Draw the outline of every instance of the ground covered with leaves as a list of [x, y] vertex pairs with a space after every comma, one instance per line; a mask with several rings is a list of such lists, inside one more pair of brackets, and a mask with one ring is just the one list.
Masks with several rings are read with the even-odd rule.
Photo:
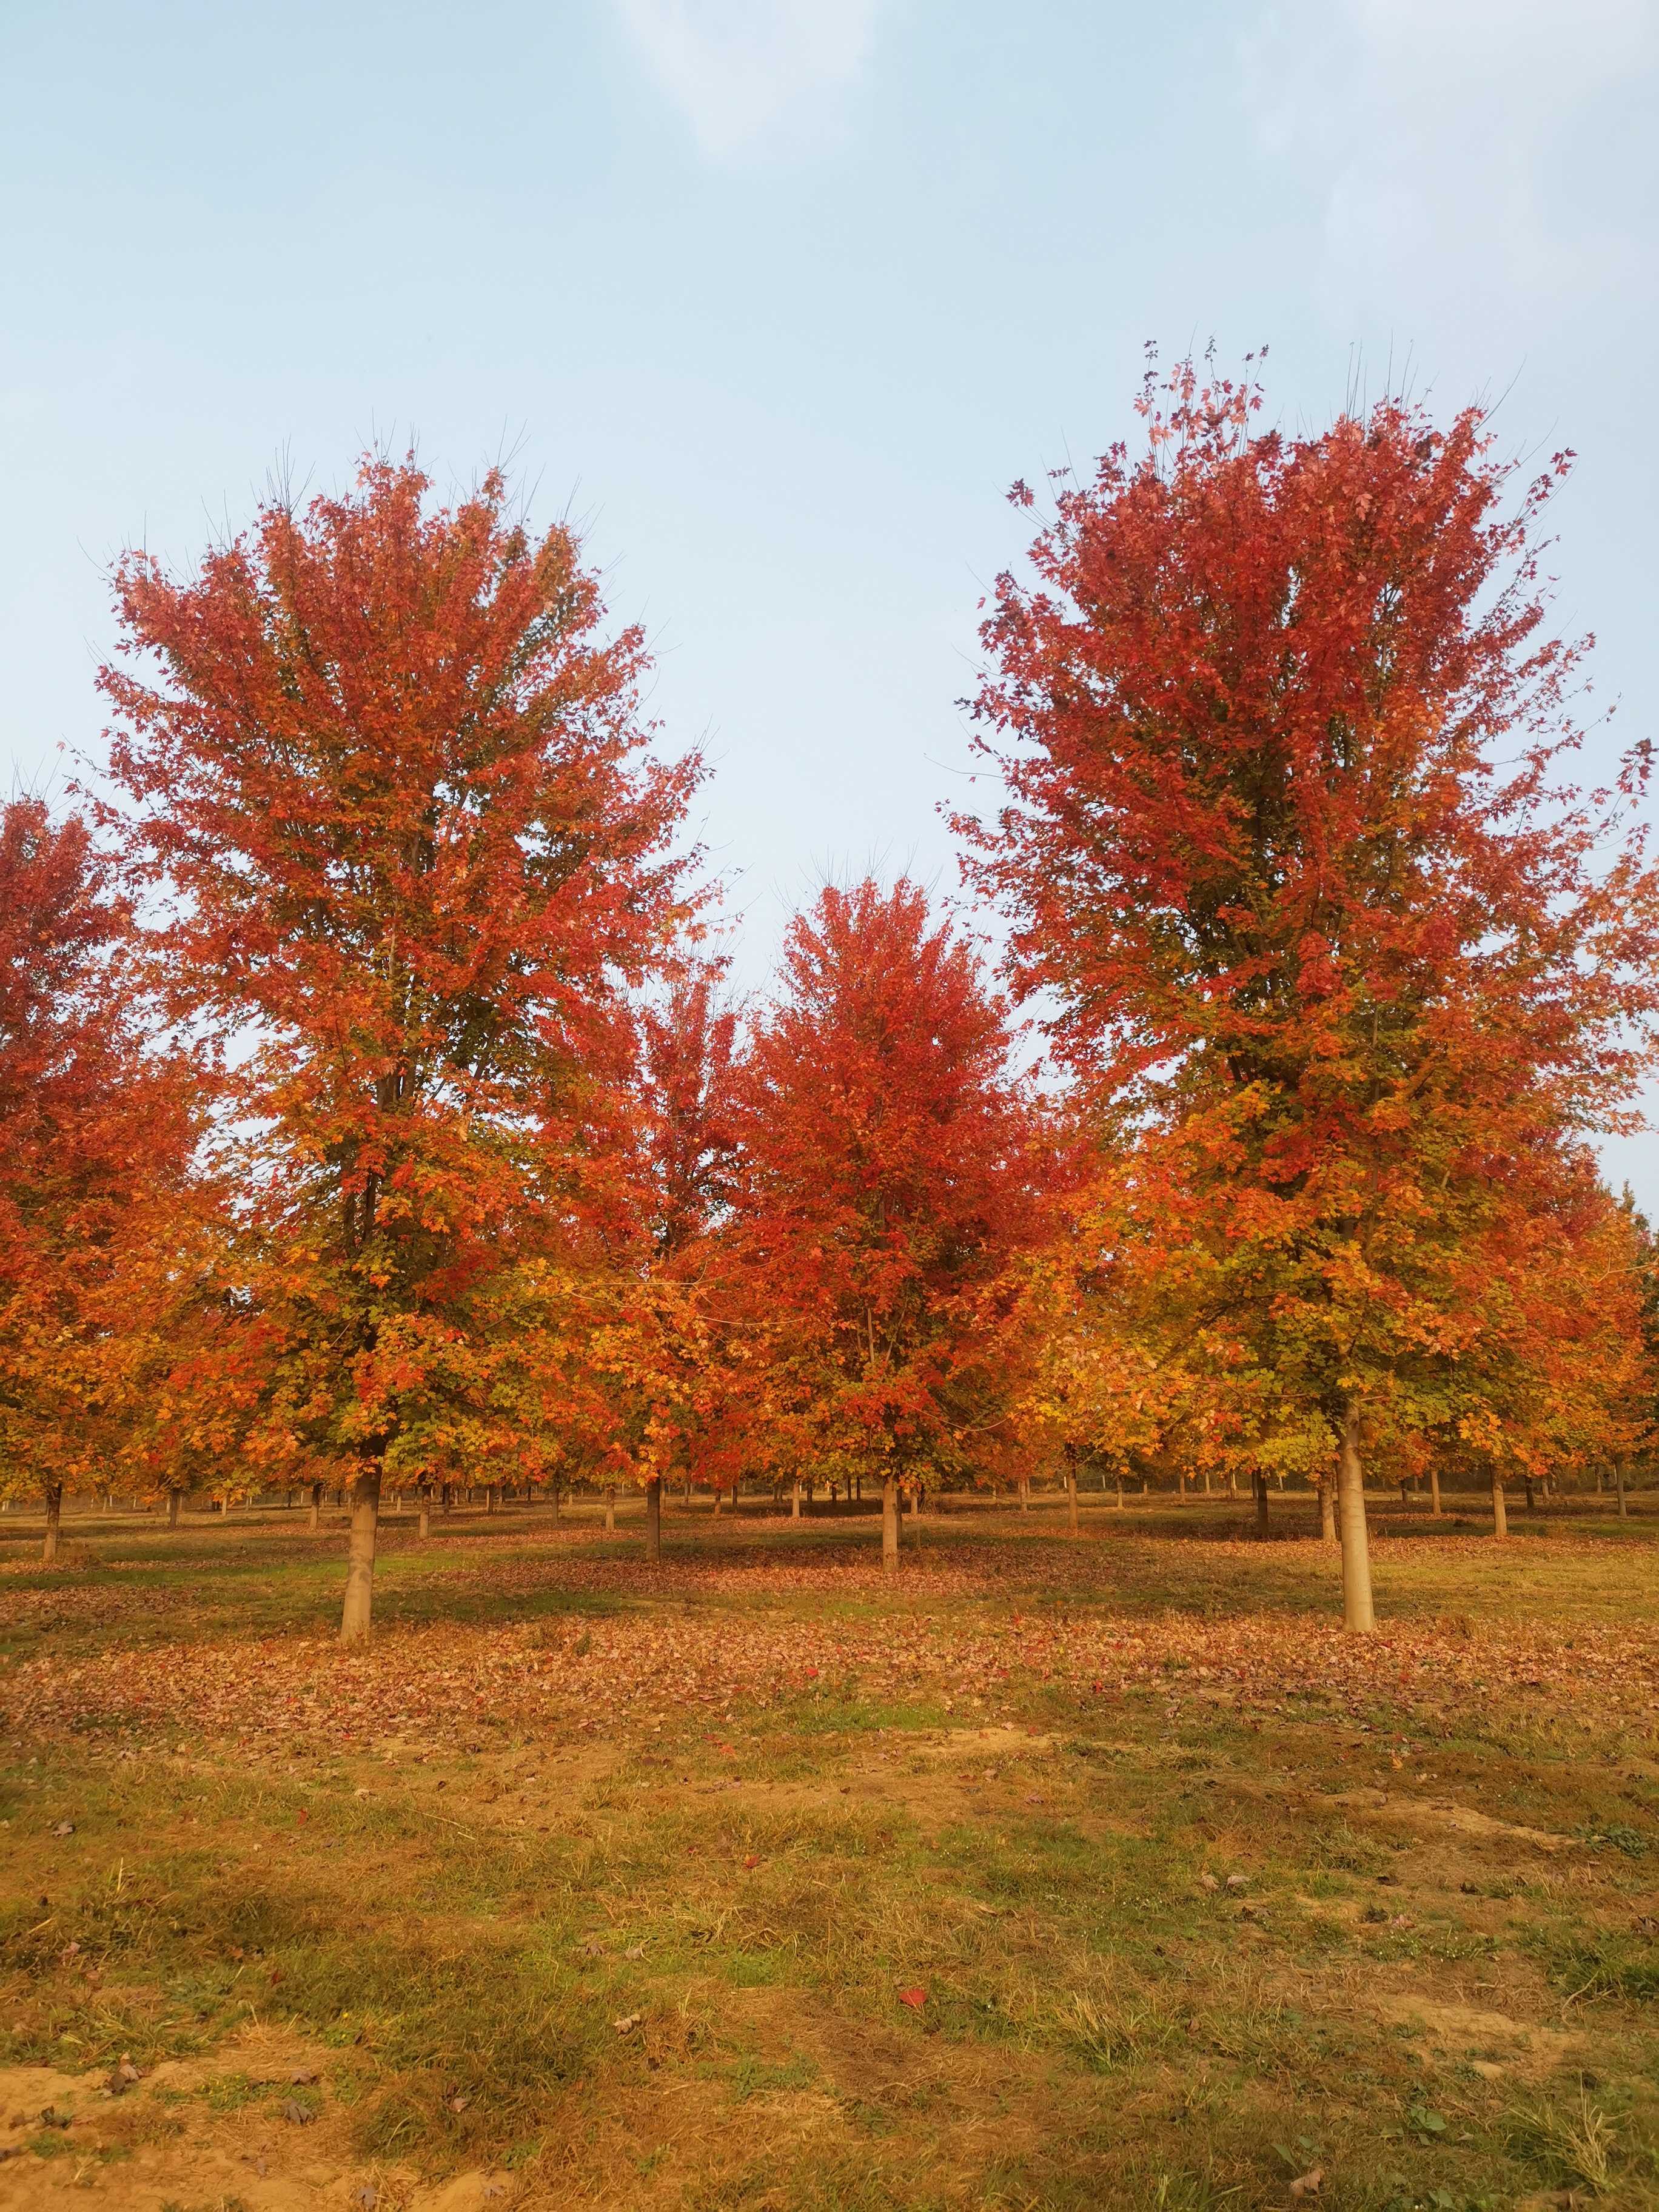
[[878, 1574], [875, 1521], [675, 1512], [660, 1567], [645, 1565], [635, 1518], [606, 1538], [596, 1510], [468, 1516], [387, 1530], [372, 1648], [347, 1656], [331, 1640], [340, 1542], [277, 1512], [166, 1531], [121, 1516], [76, 1525], [68, 1565], [41, 1571], [21, 1522], [0, 1523], [0, 2212], [96, 2196], [137, 2212], [406, 2212], [581, 2204], [884, 2212], [884, 2208], [1434, 2208], [1659, 2204], [1659, 1516], [1552, 1510], [1497, 1547], [1473, 1514], [1437, 1522], [1377, 1504], [1378, 1636], [1346, 1638], [1334, 1624], [1335, 1565], [1292, 1506], [1267, 1542], [1220, 1500], [1182, 1510], [1091, 1504], [1075, 1541], [1055, 1511], [929, 1515], [895, 1585]]

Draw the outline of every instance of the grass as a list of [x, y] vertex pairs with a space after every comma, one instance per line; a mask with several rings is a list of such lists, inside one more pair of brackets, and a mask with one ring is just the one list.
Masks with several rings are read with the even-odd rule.
[[662, 1567], [643, 1565], [634, 1516], [606, 1540], [595, 1511], [518, 1511], [387, 1532], [369, 1654], [334, 1648], [338, 1540], [275, 1512], [167, 1532], [121, 1515], [72, 1525], [77, 1565], [43, 1573], [19, 1523], [0, 1523], [0, 2212], [102, 2186], [135, 2210], [372, 2199], [382, 2212], [465, 2203], [797, 2209], [1264, 2207], [1316, 2171], [1322, 2206], [1452, 2212], [1561, 2201], [1659, 2206], [1656, 1516], [1553, 1507], [1510, 1546], [1378, 1503], [1379, 1637], [1346, 1639], [1332, 1624], [1335, 1571], [1297, 1504], [1263, 1544], [1228, 1504], [1115, 1510], [1091, 1499], [1077, 1542], [1053, 1510], [931, 1516], [896, 1585], [874, 1571], [872, 1522], [674, 1512]]

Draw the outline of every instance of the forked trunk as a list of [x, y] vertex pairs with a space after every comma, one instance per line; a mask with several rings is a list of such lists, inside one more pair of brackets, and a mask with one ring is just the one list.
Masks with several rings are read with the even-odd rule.
[[63, 1486], [61, 1483], [47, 1484], [45, 1490], [46, 1521], [42, 1553], [42, 1563], [50, 1565], [55, 1561], [58, 1549], [63, 1498]]
[[896, 1479], [890, 1473], [884, 1477], [882, 1504], [882, 1564], [884, 1573], [896, 1573], [899, 1564], [899, 1506]]
[[1345, 1629], [1368, 1633], [1375, 1626], [1366, 1516], [1358, 1443], [1359, 1417], [1357, 1406], [1352, 1400], [1346, 1409], [1338, 1470], [1338, 1502], [1341, 1551]]
[[646, 1550], [647, 1561], [653, 1565], [659, 1562], [661, 1556], [661, 1518], [662, 1480], [659, 1476], [648, 1481], [646, 1489]]
[[1432, 1517], [1441, 1517], [1442, 1510], [1440, 1486], [1437, 1466], [1431, 1464], [1430, 1470], [1431, 1513]]
[[615, 1533], [616, 1486], [612, 1484], [606, 1486], [605, 1496], [605, 1530], [607, 1534]]
[[1500, 1478], [1495, 1472], [1492, 1478], [1492, 1495], [1495, 1539], [1503, 1540], [1507, 1538], [1507, 1516], [1504, 1486]]
[[180, 1493], [176, 1490], [170, 1490], [167, 1494], [167, 1524], [169, 1529], [176, 1529], [179, 1524], [180, 1508]]
[[1334, 1548], [1338, 1540], [1334, 1485], [1328, 1474], [1321, 1479], [1318, 1487], [1322, 1543]]
[[347, 1581], [341, 1624], [341, 1643], [348, 1644], [367, 1642], [370, 1635], [373, 1586], [381, 1481], [380, 1465], [373, 1463], [358, 1474], [351, 1487]]
[[794, 1479], [792, 1488], [791, 1518], [797, 1521], [801, 1517], [802, 1509], [802, 1485], [799, 1476]]

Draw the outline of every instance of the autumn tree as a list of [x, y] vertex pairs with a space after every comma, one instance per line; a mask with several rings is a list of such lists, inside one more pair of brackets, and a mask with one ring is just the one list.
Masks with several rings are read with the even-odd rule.
[[777, 998], [761, 1018], [740, 1068], [737, 1116], [742, 1171], [733, 1233], [751, 1304], [773, 1322], [780, 1415], [816, 1462], [879, 1480], [884, 1498], [884, 1565], [896, 1567], [899, 1495], [966, 1463], [985, 1393], [994, 1385], [1010, 1257], [1039, 1231], [1026, 1164], [1030, 1104], [1009, 1071], [1010, 1036], [1004, 1012], [964, 940], [930, 918], [924, 893], [907, 881], [887, 891], [867, 880], [849, 890], [830, 887], [788, 930]]
[[353, 1504], [343, 1637], [368, 1634], [380, 1486], [514, 1448], [518, 1403], [500, 1370], [524, 1267], [558, 1260], [613, 1198], [614, 1162], [625, 1155], [635, 1039], [629, 993], [659, 969], [684, 911], [684, 864], [673, 850], [697, 764], [650, 762], [635, 699], [644, 653], [637, 630], [605, 638], [600, 592], [568, 528], [531, 535], [495, 471], [453, 508], [436, 505], [417, 466], [372, 456], [343, 496], [268, 500], [250, 532], [210, 550], [195, 575], [171, 576], [147, 553], [127, 556], [117, 573], [123, 656], [100, 679], [117, 712], [112, 769], [128, 799], [130, 850], [164, 917], [157, 933], [182, 1011], [226, 1046], [225, 1120], [238, 1132], [261, 1254], [254, 1297], [277, 1335], [265, 1424], [267, 1453], [331, 1456], [348, 1471]]
[[150, 1482], [141, 1449], [149, 1389], [171, 1366], [176, 1331], [198, 1300], [212, 1204], [194, 1171], [199, 1127], [189, 1064], [177, 1053], [147, 1044], [143, 999], [130, 960], [126, 905], [79, 817], [53, 821], [42, 803], [25, 798], [0, 808], [0, 1491], [41, 1496], [46, 1510], [45, 1559], [56, 1556], [65, 1486]]
[[1346, 1622], [1372, 1625], [1360, 1450], [1366, 1436], [1417, 1427], [1454, 1346], [1459, 1286], [1505, 1205], [1512, 1170], [1539, 1146], [1618, 1121], [1649, 1053], [1655, 987], [1656, 880], [1628, 815], [1646, 768], [1633, 757], [1612, 793], [1581, 795], [1560, 782], [1580, 652], [1549, 634], [1538, 519], [1570, 456], [1522, 486], [1477, 407], [1442, 428], [1393, 398], [1315, 436], [1256, 428], [1261, 392], [1185, 365], [1142, 396], [1149, 449], [1112, 448], [1085, 483], [1060, 479], [1053, 515], [1034, 538], [1031, 581], [1000, 577], [983, 635], [992, 665], [975, 704], [1007, 793], [994, 820], [966, 822], [977, 884], [1008, 912], [1017, 988], [1054, 994], [1054, 1042], [1085, 1090], [1136, 1129], [1150, 1255], [1210, 1279], [1204, 1294], [1238, 1357], [1272, 1382], [1285, 1434], [1318, 1421], [1337, 1463]]

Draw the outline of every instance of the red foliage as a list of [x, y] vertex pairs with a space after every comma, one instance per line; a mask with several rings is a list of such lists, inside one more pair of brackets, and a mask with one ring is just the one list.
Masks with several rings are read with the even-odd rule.
[[175, 1054], [146, 1049], [127, 951], [130, 918], [81, 820], [52, 821], [41, 803], [19, 799], [0, 810], [0, 1488], [44, 1490], [52, 1522], [65, 1484], [134, 1478], [149, 1430], [145, 1396], [167, 1370], [170, 1335], [197, 1290], [204, 1209], [191, 1166], [198, 1134], [189, 1066]]
[[1551, 1247], [1538, 1224], [1572, 1215], [1579, 1132], [1620, 1124], [1650, 1054], [1659, 992], [1659, 882], [1627, 815], [1647, 774], [1645, 747], [1629, 758], [1616, 793], [1585, 794], [1558, 783], [1582, 652], [1549, 635], [1536, 528], [1567, 454], [1519, 495], [1478, 409], [1439, 431], [1416, 409], [1390, 399], [1314, 437], [1253, 429], [1256, 387], [1201, 378], [1189, 362], [1142, 399], [1151, 441], [1139, 461], [1114, 447], [1089, 483], [1065, 489], [1032, 547], [1035, 588], [1003, 576], [984, 637], [995, 662], [977, 711], [1002, 738], [1009, 801], [994, 823], [966, 823], [978, 884], [1011, 911], [1018, 988], [1055, 994], [1057, 1045], [1119, 1137], [1108, 1268], [1164, 1368], [1208, 1369], [1228, 1426], [1254, 1436], [1266, 1461], [1322, 1473], [1340, 1436], [1354, 1496], [1357, 1430], [1471, 1433], [1471, 1378], [1484, 1372], [1512, 1419], [1527, 1395], [1510, 1346], [1529, 1252]]
[[829, 888], [787, 937], [781, 995], [761, 1023], [742, 1069], [738, 1126], [744, 1156], [736, 1243], [750, 1315], [774, 1334], [781, 1366], [775, 1386], [809, 1456], [826, 1465], [916, 1480], [962, 1466], [996, 1395], [996, 1333], [1005, 1310], [1007, 1261], [1038, 1231], [1029, 1173], [1030, 1100], [1009, 1073], [1010, 1032], [969, 945], [929, 919], [923, 893], [904, 881], [887, 893], [868, 880], [850, 890]]
[[626, 1210], [635, 1035], [629, 990], [663, 966], [684, 912], [684, 862], [672, 850], [698, 765], [646, 763], [635, 696], [644, 652], [636, 630], [603, 641], [600, 594], [566, 528], [533, 540], [510, 515], [507, 484], [495, 473], [453, 510], [434, 507], [418, 469], [371, 459], [348, 496], [266, 504], [252, 534], [212, 550], [194, 579], [170, 580], [148, 556], [129, 556], [118, 577], [126, 662], [101, 678], [119, 714], [112, 765], [137, 809], [129, 833], [136, 863], [168, 901], [161, 940], [181, 1005], [235, 1046], [229, 1101], [244, 1130], [265, 1258], [260, 1298], [283, 1318], [287, 1351], [266, 1441], [270, 1452], [328, 1449], [356, 1464], [370, 1504], [383, 1467], [414, 1477], [513, 1448], [520, 1409], [495, 1358], [522, 1261], [559, 1253]]

